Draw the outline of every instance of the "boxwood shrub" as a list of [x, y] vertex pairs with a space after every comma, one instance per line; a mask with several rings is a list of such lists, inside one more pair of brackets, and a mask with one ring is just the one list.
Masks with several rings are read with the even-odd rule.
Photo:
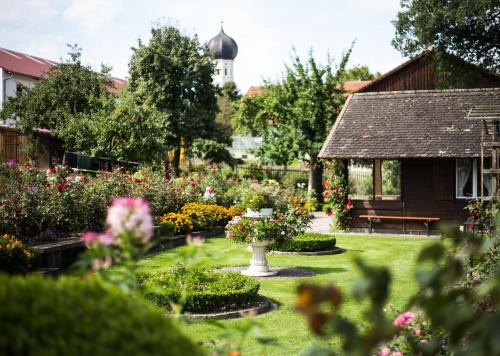
[[326, 251], [334, 249], [336, 246], [336, 238], [331, 235], [315, 233], [304, 233], [296, 236], [292, 238], [287, 239], [279, 243], [278, 245], [273, 247], [274, 250], [289, 252], [311, 252]]
[[162, 315], [161, 311], [136, 297], [124, 294], [114, 287], [104, 285], [93, 279], [82, 280], [62, 278], [58, 280], [48, 279], [39, 276], [15, 277], [0, 275], [0, 355], [7, 355], [201, 355], [202, 351], [178, 331], [169, 319]]
[[177, 264], [167, 271], [140, 275], [139, 277], [146, 299], [151, 300], [159, 306], [171, 310], [171, 303], [183, 303], [183, 312], [200, 313], [211, 313], [240, 309], [255, 302], [260, 287], [259, 283], [250, 278], [234, 272], [222, 273], [217, 273], [201, 267], [187, 267], [182, 264]]

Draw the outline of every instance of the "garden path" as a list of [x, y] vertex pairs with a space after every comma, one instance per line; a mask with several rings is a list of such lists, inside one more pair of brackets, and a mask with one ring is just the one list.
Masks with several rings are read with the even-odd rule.
[[332, 218], [327, 215], [326, 213], [322, 212], [313, 212], [314, 218], [313, 218], [311, 226], [309, 227], [307, 231], [319, 233], [331, 233], [329, 230], [329, 225], [331, 224]]

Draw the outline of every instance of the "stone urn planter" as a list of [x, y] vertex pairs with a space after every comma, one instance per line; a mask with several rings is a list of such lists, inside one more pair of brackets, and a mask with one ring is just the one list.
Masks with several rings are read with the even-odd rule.
[[272, 241], [256, 241], [251, 244], [252, 252], [252, 257], [250, 261], [250, 266], [246, 269], [241, 272], [243, 275], [255, 277], [268, 277], [277, 275], [277, 271], [270, 270], [268, 264], [266, 256], [266, 247], [272, 243]]
[[272, 216], [273, 212], [273, 209], [271, 208], [263, 208], [259, 210], [255, 210], [248, 208], [247, 208], [245, 216], [247, 217], [256, 218], [261, 218], [268, 217]]

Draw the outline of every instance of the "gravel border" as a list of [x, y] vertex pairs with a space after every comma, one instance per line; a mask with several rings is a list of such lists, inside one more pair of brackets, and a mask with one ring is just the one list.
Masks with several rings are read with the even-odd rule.
[[300, 252], [280, 251], [270, 251], [269, 253], [277, 255], [295, 255], [314, 256], [327, 255], [340, 254], [345, 252], [348, 250], [341, 248], [335, 248], [335, 249], [323, 251], [305, 252]]
[[270, 299], [264, 296], [258, 295], [257, 300], [254, 305], [246, 308], [231, 311], [211, 313], [189, 314], [184, 314], [182, 317], [189, 320], [212, 319], [232, 319], [239, 318], [247, 316], [254, 316], [266, 313], [277, 309], [277, 304]]

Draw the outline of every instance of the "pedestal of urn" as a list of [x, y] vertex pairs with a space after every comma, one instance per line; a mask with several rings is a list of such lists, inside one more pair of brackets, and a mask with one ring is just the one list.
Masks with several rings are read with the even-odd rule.
[[248, 276], [259, 277], [266, 277], [273, 276], [277, 275], [277, 271], [270, 270], [268, 264], [266, 256], [266, 247], [272, 242], [268, 241], [256, 241], [251, 244], [252, 252], [252, 257], [250, 261], [250, 265], [247, 269], [242, 271], [241, 274]]

